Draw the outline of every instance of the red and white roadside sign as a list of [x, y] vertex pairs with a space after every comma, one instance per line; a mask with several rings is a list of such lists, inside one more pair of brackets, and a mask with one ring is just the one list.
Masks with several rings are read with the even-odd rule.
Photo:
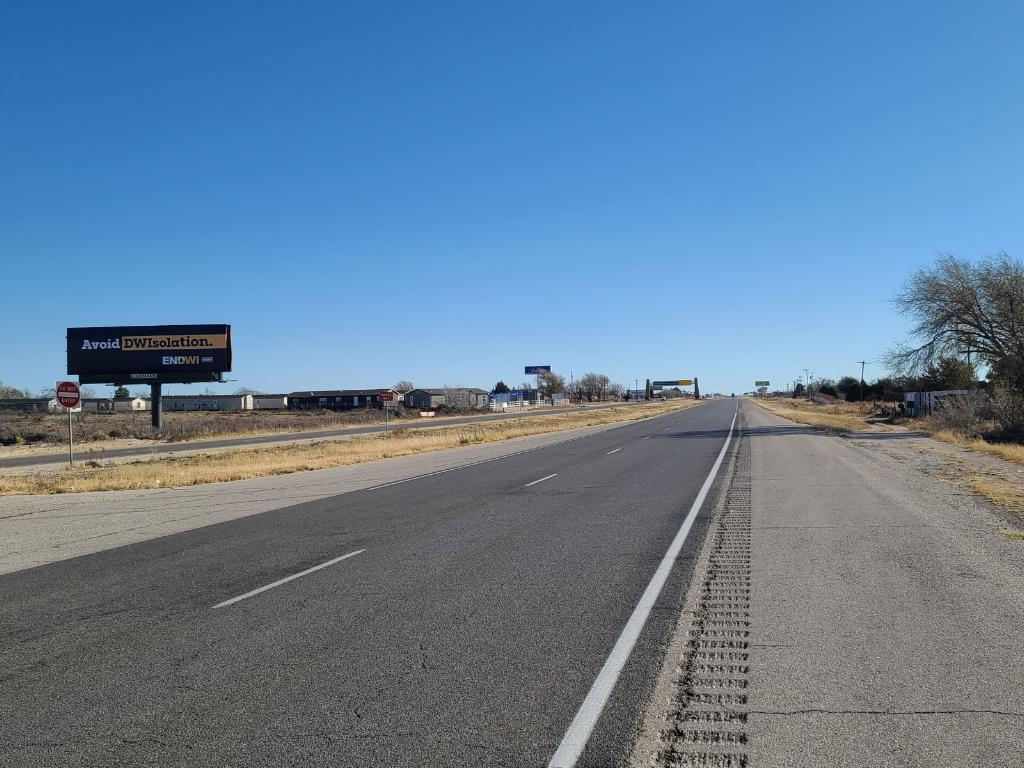
[[71, 409], [78, 407], [81, 401], [81, 392], [78, 384], [70, 381], [63, 381], [57, 383], [56, 392], [56, 398], [59, 404], [66, 408]]
[[379, 400], [384, 403], [389, 403], [395, 401], [395, 392], [391, 391], [382, 391], [379, 396]]

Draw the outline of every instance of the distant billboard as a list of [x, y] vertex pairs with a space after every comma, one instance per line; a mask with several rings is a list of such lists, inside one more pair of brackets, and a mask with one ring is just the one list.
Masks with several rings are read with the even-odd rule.
[[766, 387], [770, 385], [770, 382], [767, 380], [759, 380], [755, 381], [755, 386], [760, 387]]
[[691, 386], [693, 383], [693, 379], [680, 379], [676, 380], [661, 380], [652, 382], [652, 386], [657, 387]]
[[537, 366], [525, 366], [525, 375], [537, 375], [543, 373], [551, 373], [551, 365], [539, 365]]
[[175, 382], [184, 383], [219, 381], [223, 373], [231, 370], [231, 326], [223, 324], [134, 326], [67, 328], [67, 373], [77, 375], [82, 383], [107, 383], [114, 384]]

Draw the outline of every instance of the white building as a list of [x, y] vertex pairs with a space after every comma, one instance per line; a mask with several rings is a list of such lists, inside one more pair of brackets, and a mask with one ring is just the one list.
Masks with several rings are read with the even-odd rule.
[[118, 412], [149, 411], [151, 407], [149, 400], [141, 397], [134, 397], [127, 399], [115, 399], [113, 402], [113, 411]]
[[266, 394], [260, 393], [251, 395], [252, 399], [252, 408], [256, 410], [287, 409], [288, 405], [288, 397], [284, 394]]

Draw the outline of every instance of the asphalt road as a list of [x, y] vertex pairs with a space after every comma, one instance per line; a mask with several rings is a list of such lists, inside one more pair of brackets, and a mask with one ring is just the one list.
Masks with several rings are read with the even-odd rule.
[[[493, 462], [324, 499], [0, 577], [0, 764], [7, 766], [545, 766], [554, 754], [725, 445], [736, 403], [726, 399]], [[706, 508], [697, 518], [577, 765], [607, 766], [624, 764], [708, 524]], [[240, 600], [235, 598], [326, 563], [324, 567]]]
[[[161, 455], [193, 451], [251, 447], [307, 440], [318, 440], [375, 433], [383, 431], [383, 423], [369, 425], [323, 430], [316, 430], [170, 443], [155, 443], [148, 445], [106, 450], [102, 448], [102, 444], [87, 444], [83, 457], [102, 460]], [[530, 410], [518, 413], [499, 413], [431, 420], [392, 422], [393, 427], [411, 430], [452, 426], [488, 421], [514, 419], [537, 416], [545, 416], [623, 406], [622, 401], [610, 404], [589, 405], [566, 408]], [[0, 458], [0, 469], [29, 467], [67, 463], [68, 455], [66, 451], [50, 454]]]

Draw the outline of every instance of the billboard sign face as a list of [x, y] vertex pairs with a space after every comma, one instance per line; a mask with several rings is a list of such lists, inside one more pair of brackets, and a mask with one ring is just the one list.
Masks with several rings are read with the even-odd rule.
[[231, 349], [230, 326], [222, 324], [137, 326], [69, 328], [67, 332], [67, 373], [78, 376], [83, 383], [159, 383], [166, 382], [187, 383], [219, 380], [222, 373], [231, 371]]
[[666, 387], [689, 386], [693, 383], [692, 379], [679, 379], [677, 380], [661, 380], [652, 382], [652, 386], [656, 387]]
[[767, 380], [759, 380], [755, 381], [755, 386], [760, 387], [766, 387], [770, 385], [770, 382]]
[[526, 375], [537, 375], [543, 373], [551, 373], [551, 365], [540, 365], [538, 366], [526, 366], [524, 371]]

